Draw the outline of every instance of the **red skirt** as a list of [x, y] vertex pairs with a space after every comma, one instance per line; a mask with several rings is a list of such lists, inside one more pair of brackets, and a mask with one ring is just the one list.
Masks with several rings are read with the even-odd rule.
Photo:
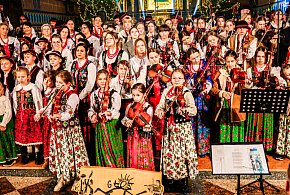
[[42, 144], [42, 134], [41, 130], [40, 123], [34, 121], [34, 116], [36, 112], [34, 109], [26, 109], [24, 110], [18, 110], [16, 114], [15, 125], [15, 143], [22, 146], [38, 145]]
[[42, 124], [43, 140], [43, 145], [44, 153], [43, 153], [45, 158], [49, 157], [50, 140], [51, 128], [51, 123], [46, 115], [43, 119]]

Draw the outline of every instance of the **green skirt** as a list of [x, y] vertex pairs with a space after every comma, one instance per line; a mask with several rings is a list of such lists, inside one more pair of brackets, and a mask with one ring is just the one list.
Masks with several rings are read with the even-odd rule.
[[220, 143], [227, 143], [240, 142], [244, 142], [244, 138], [245, 126], [243, 121], [241, 122], [231, 122], [231, 114], [229, 106], [227, 101], [225, 99], [224, 103], [225, 109], [224, 107], [221, 113], [221, 116], [222, 114], [220, 125]]
[[[0, 131], [0, 163], [4, 163], [8, 160], [17, 159], [17, 150], [15, 145], [14, 136], [13, 129], [14, 131], [14, 124], [12, 120], [6, 125], [6, 130], [4, 131]], [[3, 118], [3, 114], [1, 117], [0, 115], [0, 122], [2, 122]]]
[[122, 135], [121, 128], [117, 127], [118, 120], [114, 119], [103, 124], [99, 123], [96, 126], [96, 165], [99, 166], [109, 167], [116, 168], [123, 168], [124, 166], [123, 148]]

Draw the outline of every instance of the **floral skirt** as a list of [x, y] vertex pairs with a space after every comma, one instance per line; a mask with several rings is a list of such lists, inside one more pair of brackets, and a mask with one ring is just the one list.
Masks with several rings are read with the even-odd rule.
[[114, 120], [109, 121], [104, 124], [98, 123], [96, 127], [96, 165], [99, 166], [109, 167], [116, 168], [123, 168], [124, 166], [123, 148], [122, 135], [121, 129], [117, 127], [118, 120], [114, 119]]
[[287, 156], [289, 159], [290, 157], [290, 116], [284, 115], [280, 115], [280, 121], [278, 138], [277, 143], [276, 153], [280, 155]]
[[[6, 130], [4, 131], [0, 131], [0, 163], [5, 163], [7, 159], [8, 160], [17, 159], [17, 150], [15, 144], [13, 131], [14, 129], [14, 125], [12, 119], [6, 126]], [[0, 123], [1, 123], [3, 119], [3, 115], [1, 116], [0, 117]]]
[[55, 129], [55, 125], [51, 130], [50, 142], [49, 163], [49, 169], [53, 174], [57, 174], [57, 178], [63, 177], [68, 182], [72, 180], [79, 174], [81, 166], [88, 166], [89, 164], [87, 152], [85, 146], [80, 127], [79, 125], [68, 125], [66, 122], [65, 125], [58, 125]]
[[41, 130], [40, 123], [34, 121], [34, 116], [37, 112], [33, 109], [25, 109], [27, 110], [20, 111], [18, 110], [16, 114], [15, 125], [15, 143], [24, 146], [38, 145], [42, 144], [42, 134]]
[[154, 158], [153, 154], [152, 139], [150, 138], [145, 138], [140, 136], [137, 128], [134, 128], [133, 133], [133, 135], [128, 134], [127, 145], [127, 167], [130, 168], [134, 168], [152, 171], [155, 171]]
[[198, 173], [197, 165], [198, 165], [196, 149], [194, 136], [192, 131], [190, 122], [186, 122], [180, 123], [174, 125], [172, 124], [165, 128], [166, 132], [163, 137], [163, 143], [161, 165], [161, 169], [163, 170], [163, 174], [167, 176], [168, 179], [178, 180], [189, 177], [193, 179]]

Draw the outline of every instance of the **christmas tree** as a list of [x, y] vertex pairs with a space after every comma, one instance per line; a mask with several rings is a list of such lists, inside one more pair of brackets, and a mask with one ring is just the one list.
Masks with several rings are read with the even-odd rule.
[[107, 20], [108, 20], [112, 19], [117, 8], [116, 2], [113, 0], [75, 0], [77, 4], [79, 7], [80, 14], [80, 18], [84, 21], [91, 21], [91, 17], [92, 18], [100, 12], [105, 12], [106, 14]]
[[228, 16], [226, 17], [229, 18], [233, 17], [235, 13], [234, 12], [233, 10], [237, 10], [240, 4], [238, 3], [235, 4], [233, 3], [229, 0], [201, 0], [201, 2], [199, 5], [199, 12], [201, 13], [202, 17], [209, 18], [210, 18], [212, 13], [213, 13], [217, 16], [218, 15]]

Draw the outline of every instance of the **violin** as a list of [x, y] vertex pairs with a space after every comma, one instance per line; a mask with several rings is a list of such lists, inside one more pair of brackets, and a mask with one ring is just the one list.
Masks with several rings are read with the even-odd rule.
[[[183, 86], [177, 86], [176, 88], [175, 86], [176, 101], [179, 107], [181, 108], [185, 108], [186, 106], [185, 97], [184, 99], [183, 90]], [[184, 113], [183, 114], [185, 115], [186, 119], [190, 119], [189, 115], [188, 115]]]
[[230, 73], [231, 80], [235, 83], [245, 84], [245, 81], [247, 77], [247, 75], [246, 71], [244, 71], [239, 68], [233, 68]]
[[263, 42], [264, 40], [267, 41], [271, 40], [275, 34], [275, 31], [271, 30], [266, 30], [260, 29], [256, 32], [255, 36], [258, 40], [259, 41]]
[[143, 105], [139, 102], [134, 102], [130, 108], [128, 112], [128, 118], [132, 119], [131, 120], [135, 119], [134, 122], [138, 124], [138, 126], [144, 127], [146, 125], [150, 125], [149, 121], [151, 120], [151, 116], [145, 111], [143, 109]]
[[149, 77], [151, 78], [155, 78], [157, 76], [165, 83], [167, 83], [171, 81], [171, 77], [172, 71], [168, 70], [165, 70], [163, 69], [167, 67], [164, 67], [160, 64], [155, 64], [151, 66], [148, 72]]

